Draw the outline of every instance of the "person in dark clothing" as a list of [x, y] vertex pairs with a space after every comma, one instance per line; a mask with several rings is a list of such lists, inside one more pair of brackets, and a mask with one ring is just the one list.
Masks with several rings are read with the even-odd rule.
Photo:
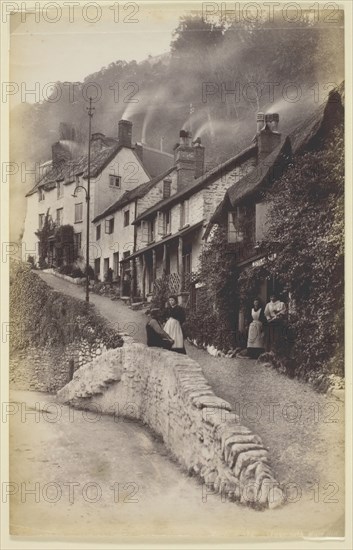
[[184, 343], [183, 325], [185, 322], [185, 312], [183, 308], [177, 304], [177, 298], [174, 296], [170, 296], [168, 302], [169, 306], [166, 311], [167, 320], [165, 324], [164, 329], [174, 341], [173, 345], [171, 350], [182, 354], [186, 354]]
[[152, 347], [157, 347], [165, 349], [171, 349], [172, 345], [174, 344], [174, 340], [164, 331], [158, 319], [159, 310], [156, 308], [152, 309], [148, 309], [146, 312], [148, 319], [146, 326], [147, 340], [147, 346]]
[[260, 354], [264, 352], [265, 344], [265, 340], [264, 327], [266, 320], [264, 313], [264, 309], [258, 299], [255, 299], [249, 316], [248, 327], [247, 356], [257, 360]]

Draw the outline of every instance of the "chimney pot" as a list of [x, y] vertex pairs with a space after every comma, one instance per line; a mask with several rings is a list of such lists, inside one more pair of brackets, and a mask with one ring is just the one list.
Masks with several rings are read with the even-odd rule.
[[132, 148], [132, 122], [123, 119], [118, 122], [118, 137], [119, 145], [125, 147]]
[[257, 133], [259, 133], [263, 127], [265, 123], [265, 117], [264, 113], [260, 112], [258, 113], [257, 114]]

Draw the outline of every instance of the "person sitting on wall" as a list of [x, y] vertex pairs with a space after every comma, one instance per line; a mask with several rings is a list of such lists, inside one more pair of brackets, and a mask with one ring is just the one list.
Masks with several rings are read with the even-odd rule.
[[251, 310], [251, 321], [249, 325], [248, 333], [247, 348], [247, 356], [256, 360], [264, 350], [265, 344], [264, 323], [266, 323], [266, 319], [264, 313], [264, 309], [258, 299], [254, 299], [253, 303], [253, 307]]
[[164, 329], [174, 341], [174, 343], [171, 350], [182, 354], [186, 354], [184, 343], [183, 325], [185, 322], [185, 312], [183, 308], [177, 304], [177, 299], [175, 295], [171, 295], [168, 300], [169, 306], [166, 311], [167, 320], [164, 326]]
[[267, 303], [264, 314], [267, 320], [266, 343], [266, 351], [275, 351], [278, 347], [281, 341], [283, 334], [283, 330], [284, 322], [286, 314], [286, 307], [284, 303], [280, 301], [275, 293], [272, 293], [270, 297], [270, 302]]
[[158, 319], [159, 311], [156, 307], [151, 309], [147, 309], [145, 313], [148, 317], [148, 321], [146, 325], [147, 341], [147, 346], [152, 347], [157, 347], [165, 349], [171, 349], [172, 345], [174, 344], [174, 340], [164, 331]]

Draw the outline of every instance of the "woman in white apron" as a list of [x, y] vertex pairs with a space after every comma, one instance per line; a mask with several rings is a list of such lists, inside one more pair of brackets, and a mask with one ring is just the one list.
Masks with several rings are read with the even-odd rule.
[[248, 334], [247, 349], [247, 355], [252, 358], [257, 359], [260, 354], [264, 352], [265, 343], [265, 339], [264, 328], [263, 323], [265, 318], [263, 308], [262, 308], [258, 299], [255, 299], [253, 303], [253, 307], [251, 311], [251, 322], [249, 326]]
[[168, 300], [169, 306], [167, 310], [167, 320], [164, 327], [164, 331], [174, 340], [174, 344], [172, 345], [171, 350], [179, 353], [186, 354], [184, 343], [184, 338], [183, 333], [182, 326], [185, 321], [185, 313], [183, 308], [177, 304], [177, 298], [174, 296], [170, 296]]

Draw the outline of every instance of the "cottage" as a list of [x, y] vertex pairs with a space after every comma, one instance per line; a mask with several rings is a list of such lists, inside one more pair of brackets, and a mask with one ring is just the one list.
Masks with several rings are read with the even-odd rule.
[[133, 223], [135, 227], [134, 244], [134, 253], [123, 261], [124, 269], [129, 269], [132, 274], [132, 292], [145, 298], [151, 296], [155, 284], [160, 284], [162, 276], [165, 276], [169, 291], [178, 294], [181, 302], [187, 300], [194, 274], [197, 270], [203, 243], [203, 235], [214, 210], [228, 188], [245, 174], [250, 171], [257, 162], [258, 148], [253, 144], [241, 152], [214, 169], [204, 173], [205, 151], [199, 138], [193, 141], [190, 132], [182, 129], [179, 142], [174, 149], [174, 166], [167, 176], [163, 178], [164, 194], [160, 201], [156, 202], [149, 208], [138, 215]]
[[[333, 128], [344, 121], [343, 103], [344, 97], [344, 89], [342, 85], [331, 93], [325, 104], [321, 105], [310, 118], [306, 120], [288, 136], [281, 136], [278, 132], [278, 115], [259, 113], [257, 117], [258, 125], [255, 140], [261, 153], [264, 142], [267, 155], [259, 156], [259, 164], [250, 172], [230, 187], [212, 215], [204, 236], [206, 240], [212, 238], [212, 231], [214, 226], [227, 224], [228, 230], [228, 242], [229, 252], [235, 254], [236, 262], [240, 272], [250, 266], [260, 265], [265, 262], [264, 247], [266, 240], [267, 213], [269, 205], [265, 201], [266, 192], [281, 175], [290, 162], [294, 162], [297, 155], [322, 148]], [[258, 294], [265, 304], [273, 291], [281, 292], [278, 282], [273, 278], [262, 280]], [[237, 315], [237, 323], [236, 332], [239, 339], [244, 331], [244, 311], [240, 308]]]
[[[73, 139], [62, 139], [52, 146], [52, 159], [45, 164], [36, 185], [27, 193], [27, 209], [23, 239], [23, 248], [24, 256], [32, 255], [38, 262], [39, 254], [39, 242], [35, 232], [42, 229], [47, 213], [49, 217], [53, 233], [49, 238], [49, 252], [47, 260], [50, 265], [57, 262], [53, 238], [54, 232], [57, 227], [68, 224], [74, 227], [75, 242], [81, 264], [85, 266], [86, 224], [86, 196], [88, 168], [88, 156], [83, 152], [82, 145]], [[150, 180], [151, 174], [145, 166], [172, 166], [172, 155], [140, 146], [136, 148], [132, 143], [132, 123], [121, 119], [118, 123], [118, 138], [111, 138], [97, 132], [92, 135], [91, 145], [90, 184], [90, 219], [94, 218], [123, 196], [127, 192]], [[105, 257], [98, 236], [100, 231], [106, 235], [112, 235], [114, 231], [114, 220], [110, 219], [105, 220], [104, 230], [92, 224], [90, 232], [90, 264], [95, 266], [98, 272], [97, 264], [101, 257]]]

